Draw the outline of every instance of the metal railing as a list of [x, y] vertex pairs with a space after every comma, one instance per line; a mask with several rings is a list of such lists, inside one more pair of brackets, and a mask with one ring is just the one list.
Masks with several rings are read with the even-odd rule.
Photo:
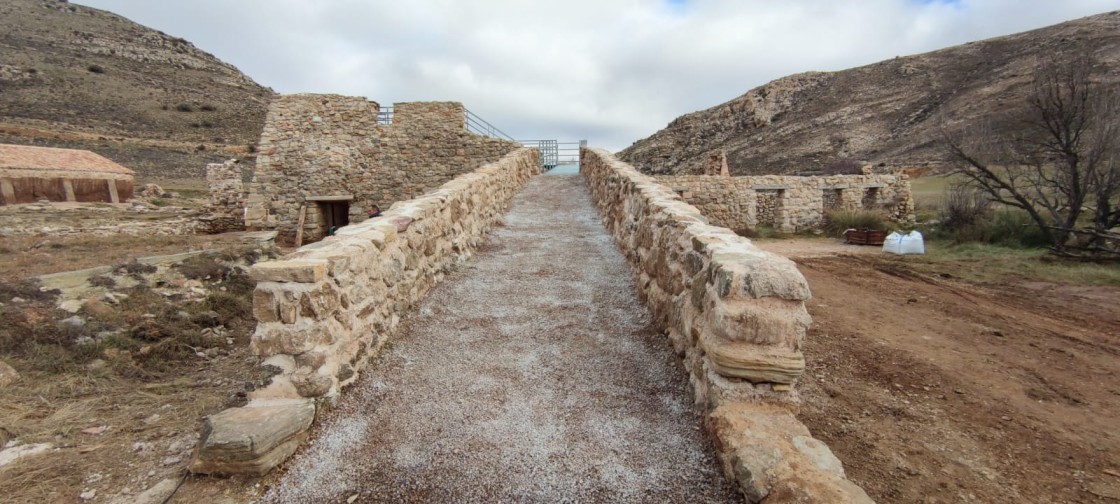
[[393, 111], [393, 106], [384, 106], [379, 108], [376, 120], [377, 124], [385, 125], [389, 125], [392, 123]]
[[[468, 131], [475, 134], [517, 142], [524, 146], [540, 149], [541, 169], [546, 171], [560, 165], [579, 164], [579, 149], [586, 144], [586, 140], [561, 142], [556, 140], [517, 140], [491, 124], [469, 110], [465, 109], [465, 126]], [[393, 120], [393, 106], [384, 106], [379, 108], [376, 119], [377, 124], [386, 125], [391, 125]]]
[[520, 142], [523, 146], [537, 148], [540, 152], [541, 166], [543, 170], [547, 171], [557, 166], [564, 165], [578, 164], [580, 148], [586, 145], [586, 140], [561, 142], [554, 140], [521, 140]]
[[500, 138], [512, 141], [516, 141], [512, 137], [500, 130], [470, 111], [465, 109], [466, 123], [466, 129], [471, 132], [477, 134], [496, 138]]

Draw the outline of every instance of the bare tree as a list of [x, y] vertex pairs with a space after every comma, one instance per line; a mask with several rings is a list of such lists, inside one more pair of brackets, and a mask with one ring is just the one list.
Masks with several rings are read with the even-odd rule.
[[1010, 124], [1012, 133], [997, 134], [990, 125], [983, 125], [959, 135], [944, 134], [950, 154], [962, 165], [959, 170], [973, 186], [983, 190], [992, 201], [1024, 210], [1050, 239], [1054, 251], [1065, 252], [1074, 232], [1088, 219], [1090, 241], [1107, 237], [1110, 230], [1120, 224], [1120, 102], [1115, 89], [1092, 80], [1093, 61], [1084, 55], [1062, 59], [1055, 58], [1043, 64], [1037, 72], [1022, 118]]

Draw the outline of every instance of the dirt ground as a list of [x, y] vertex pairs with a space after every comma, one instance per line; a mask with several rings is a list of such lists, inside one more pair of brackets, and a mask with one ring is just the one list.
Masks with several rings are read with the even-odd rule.
[[[244, 255], [258, 247], [236, 234], [216, 236], [77, 236], [3, 236], [0, 240], [0, 358], [22, 376], [0, 391], [0, 501], [15, 503], [68, 502], [159, 503], [180, 483], [196, 442], [203, 417], [244, 401], [245, 393], [266, 378], [247, 344], [254, 323], [248, 308], [252, 287], [244, 275]], [[122, 264], [59, 293], [44, 292], [24, 280], [35, 275]], [[148, 269], [130, 261], [138, 257], [210, 249], [221, 250]], [[45, 452], [11, 462], [12, 449], [30, 448], [49, 445]], [[74, 314], [59, 308], [63, 300], [85, 301]], [[10, 222], [0, 217], [0, 228]]]
[[1064, 285], [1034, 281], [1014, 281], [982, 285], [966, 283], [949, 274], [922, 274], [907, 266], [912, 257], [883, 256], [870, 246], [849, 254], [854, 247], [786, 240], [759, 243], [761, 247], [792, 256], [809, 282], [814, 298], [807, 304], [814, 321], [804, 349], [809, 367], [799, 386], [804, 401], [800, 419], [842, 459], [849, 477], [879, 502], [1083, 503], [1120, 501], [1120, 379], [1120, 287]]

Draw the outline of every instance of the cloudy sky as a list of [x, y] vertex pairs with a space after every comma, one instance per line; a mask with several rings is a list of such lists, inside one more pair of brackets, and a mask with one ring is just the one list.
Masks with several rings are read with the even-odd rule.
[[594, 145], [617, 150], [658, 130], [679, 115], [717, 105], [778, 77], [811, 70], [838, 70], [981, 39], [1018, 32], [1120, 8], [1120, 0], [567, 0], [563, 2], [526, 0], [218, 0], [165, 1], [135, 0], [78, 0], [84, 4], [114, 12], [155, 29], [187, 39], [280, 93], [315, 92], [365, 96], [382, 104], [405, 101], [455, 100], [516, 138], [587, 139]]

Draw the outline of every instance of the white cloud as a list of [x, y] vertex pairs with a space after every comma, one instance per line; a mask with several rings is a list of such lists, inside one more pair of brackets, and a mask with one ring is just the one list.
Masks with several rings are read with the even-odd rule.
[[1120, 8], [1119, 0], [784, 0], [570, 0], [565, 3], [516, 0], [341, 0], [310, 2], [303, 0], [194, 0], [190, 2], [154, 2], [147, 0], [84, 0], [84, 4], [116, 12], [137, 22], [188, 40], [241, 69], [256, 81], [283, 93], [310, 92], [362, 95], [386, 105], [395, 101], [456, 100], [516, 138], [589, 139], [592, 144], [616, 150], [661, 128], [678, 115], [719, 104], [777, 77], [810, 70], [836, 70], [1030, 29]]

